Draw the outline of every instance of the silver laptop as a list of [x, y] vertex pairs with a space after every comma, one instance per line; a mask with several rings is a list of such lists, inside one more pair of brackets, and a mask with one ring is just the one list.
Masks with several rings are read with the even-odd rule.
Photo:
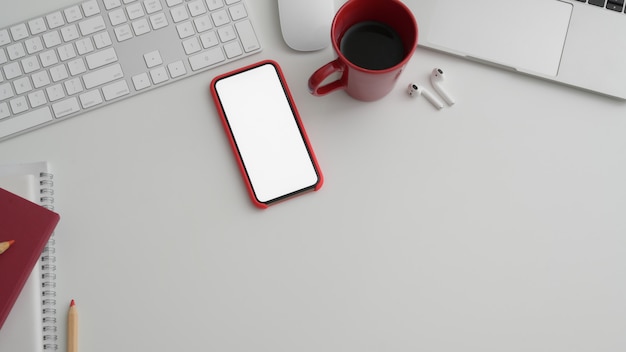
[[419, 45], [505, 68], [626, 100], [626, 17], [622, 0], [484, 0], [403, 0], [414, 13], [419, 27]]

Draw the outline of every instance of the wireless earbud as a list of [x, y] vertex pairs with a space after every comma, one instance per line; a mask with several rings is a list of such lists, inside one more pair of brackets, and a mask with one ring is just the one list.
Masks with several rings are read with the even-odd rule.
[[436, 91], [446, 102], [450, 106], [454, 105], [455, 101], [453, 97], [443, 88], [442, 83], [445, 78], [444, 71], [438, 68], [434, 68], [431, 75], [431, 83]]
[[442, 109], [443, 107], [443, 103], [431, 93], [431, 92], [424, 88], [415, 84], [411, 83], [408, 87], [408, 94], [412, 97], [418, 96], [422, 95], [423, 96], [434, 106], [438, 109]]

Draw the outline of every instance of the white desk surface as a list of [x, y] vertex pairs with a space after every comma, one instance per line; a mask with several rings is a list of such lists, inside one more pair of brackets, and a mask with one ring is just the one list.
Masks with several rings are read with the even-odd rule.
[[[313, 70], [334, 58], [331, 48], [311, 53], [292, 52], [281, 39], [275, 0], [247, 0], [264, 50], [260, 54], [0, 144], [0, 163], [49, 160], [56, 174], [56, 208], [62, 217], [57, 233], [59, 343], [64, 351], [66, 306], [74, 297], [80, 312], [80, 350], [92, 352], [125, 351], [476, 351], [626, 351], [626, 103], [418, 48], [392, 94], [372, 104], [354, 101], [341, 91], [322, 98], [309, 95], [306, 82]], [[326, 178], [323, 189], [261, 211], [250, 203], [207, 89], [212, 76], [264, 59], [274, 59], [281, 64]], [[437, 111], [424, 100], [412, 100], [404, 93], [409, 81], [429, 85], [427, 77], [435, 65], [448, 71], [447, 88], [457, 96], [457, 105]], [[0, 12], [1, 27], [70, 4], [72, 0], [11, 1], [12, 13]]]

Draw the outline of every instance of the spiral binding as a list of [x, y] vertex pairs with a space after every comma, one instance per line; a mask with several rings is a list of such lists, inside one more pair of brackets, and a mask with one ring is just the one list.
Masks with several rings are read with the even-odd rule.
[[[56, 309], [56, 265], [55, 234], [53, 233], [50, 238], [42, 253], [41, 259], [42, 279], [42, 288], [41, 292], [43, 324], [43, 346], [44, 350], [54, 351], [58, 350], [58, 343]], [[47, 209], [54, 210], [54, 189], [53, 174], [46, 172], [39, 173], [40, 197], [40, 204]]]

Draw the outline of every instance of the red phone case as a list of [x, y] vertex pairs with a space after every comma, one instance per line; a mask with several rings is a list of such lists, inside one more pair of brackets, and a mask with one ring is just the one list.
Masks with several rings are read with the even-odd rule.
[[219, 80], [263, 65], [270, 64], [276, 69], [280, 81], [285, 91], [289, 104], [293, 110], [295, 119], [301, 133], [304, 143], [309, 154], [318, 178], [317, 182], [312, 190], [316, 191], [320, 189], [323, 183], [323, 176], [316, 157], [310, 143], [309, 139], [290, 91], [285, 79], [283, 72], [278, 63], [272, 60], [264, 60], [254, 64], [237, 69], [215, 77], [211, 83], [211, 94], [223, 125], [226, 134], [238, 164], [240, 171], [245, 183], [250, 197], [253, 203], [258, 207], [264, 209], [271, 205], [306, 192], [299, 191], [294, 194], [288, 194], [268, 202], [262, 202], [257, 199], [251, 182], [249, 178], [243, 161], [238, 150], [237, 144], [231, 131], [221, 102], [216, 89], [216, 84]]

